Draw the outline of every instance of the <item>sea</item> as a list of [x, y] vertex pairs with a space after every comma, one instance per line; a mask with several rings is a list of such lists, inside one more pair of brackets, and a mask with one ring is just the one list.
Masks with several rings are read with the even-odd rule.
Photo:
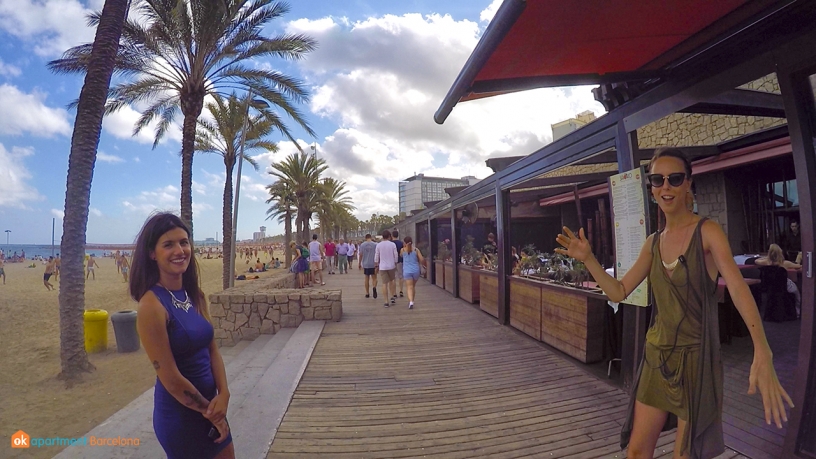
[[[24, 250], [27, 260], [39, 256], [46, 258], [53, 255], [59, 254], [61, 248], [58, 244], [53, 246], [53, 251], [51, 245], [9, 244], [11, 245], [0, 244], [0, 250], [3, 250], [7, 257], [13, 256], [15, 252], [20, 256]], [[102, 249], [100, 248], [87, 248], [85, 252], [88, 255], [92, 255], [96, 257], [101, 257], [115, 252], [117, 248]], [[130, 252], [133, 249], [128, 249], [123, 245], [122, 251]]]

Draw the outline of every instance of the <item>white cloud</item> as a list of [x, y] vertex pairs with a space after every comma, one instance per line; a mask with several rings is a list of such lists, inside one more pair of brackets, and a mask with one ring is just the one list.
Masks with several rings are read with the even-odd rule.
[[[384, 199], [387, 193], [397, 191], [398, 181], [417, 173], [436, 174], [458, 178], [470, 174], [482, 179], [491, 173], [484, 161], [491, 157], [529, 154], [551, 141], [551, 125], [587, 110], [604, 113], [588, 87], [541, 89], [459, 104], [445, 124], [439, 127], [433, 120], [433, 115], [477, 43], [482, 30], [476, 21], [455, 21], [451, 16], [408, 14], [402, 16], [386, 15], [352, 23], [342, 19], [297, 20], [288, 24], [287, 32], [310, 34], [322, 45], [300, 63], [314, 89], [310, 107], [312, 112], [340, 126], [321, 141], [317, 149], [330, 166], [328, 175], [344, 180], [354, 190], [358, 216], [370, 217], [369, 209], [380, 209], [390, 215], [396, 214], [397, 202]], [[481, 20], [489, 20], [502, 2], [494, 1], [481, 15]], [[260, 155], [265, 159], [279, 159], [292, 151], [282, 141], [280, 154]], [[383, 203], [390, 203], [391, 209], [386, 209]]]
[[4, 63], [2, 59], [0, 59], [0, 76], [10, 77], [14, 77], [19, 76], [22, 72], [20, 68], [16, 66], [10, 64]]
[[3, 120], [0, 124], [0, 135], [19, 135], [25, 133], [37, 136], [50, 137], [56, 134], [71, 135], [71, 126], [68, 121], [68, 113], [64, 109], [47, 107], [44, 103], [46, 95], [38, 91], [28, 94], [21, 92], [17, 87], [3, 83], [0, 87], [0, 113], [3, 113]]
[[122, 158], [118, 156], [107, 154], [103, 152], [99, 151], [97, 154], [97, 160], [104, 162], [111, 163], [118, 163], [126, 161]]
[[492, 20], [504, 0], [492, 0], [491, 4], [485, 9], [480, 13], [480, 20], [484, 22], [488, 22]]
[[95, 216], [100, 217], [104, 214], [99, 209], [92, 207], [90, 207], [89, 210], [90, 214], [94, 215]]
[[[109, 133], [118, 138], [122, 139], [133, 140], [139, 143], [152, 145], [155, 137], [155, 131], [158, 121], [155, 121], [142, 130], [135, 137], [133, 134], [136, 123], [141, 116], [140, 113], [130, 106], [126, 106], [121, 109], [106, 116], [103, 120], [103, 128]], [[180, 143], [182, 138], [181, 130], [178, 125], [172, 124], [168, 129], [160, 144], [166, 143], [169, 139]]]
[[92, 42], [95, 30], [87, 26], [87, 14], [94, 10], [100, 10], [104, 0], [92, 0], [88, 2], [82, 2], [75, 0], [0, 0], [0, 28], [9, 34], [21, 39], [32, 42], [35, 53], [41, 56], [52, 57], [60, 54], [69, 48], [78, 44]]
[[[139, 195], [127, 198], [122, 201], [122, 205], [126, 211], [137, 215], [144, 216], [156, 211], [169, 211], [178, 213], [180, 206], [180, 191], [176, 186], [170, 185], [146, 191], [142, 191]], [[193, 201], [193, 213], [208, 211], [213, 209], [213, 206], [207, 203]]]
[[204, 184], [197, 182], [194, 179], [192, 182], [192, 188], [193, 192], [202, 195], [207, 195], [207, 188]]
[[33, 150], [29, 147], [26, 148], [14, 147], [9, 151], [0, 143], [0, 207], [9, 207], [21, 209], [27, 208], [24, 203], [28, 201], [38, 201], [44, 199], [39, 193], [36, 188], [29, 184], [29, 180], [33, 177], [24, 165], [23, 157], [33, 155]]
[[56, 209], [52, 208], [51, 210], [51, 214], [55, 217], [61, 220], [65, 219], [64, 218], [64, 211], [59, 209]]

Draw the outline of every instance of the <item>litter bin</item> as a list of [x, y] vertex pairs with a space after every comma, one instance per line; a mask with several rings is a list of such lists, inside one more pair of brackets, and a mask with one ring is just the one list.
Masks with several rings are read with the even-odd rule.
[[87, 353], [95, 353], [107, 350], [107, 327], [108, 313], [104, 310], [94, 309], [84, 311], [84, 327], [85, 349]]
[[140, 342], [138, 332], [136, 326], [137, 312], [133, 310], [125, 310], [116, 312], [111, 315], [111, 321], [113, 325], [117, 347], [117, 351], [121, 353], [126, 352], [132, 352], [137, 351], [140, 347]]

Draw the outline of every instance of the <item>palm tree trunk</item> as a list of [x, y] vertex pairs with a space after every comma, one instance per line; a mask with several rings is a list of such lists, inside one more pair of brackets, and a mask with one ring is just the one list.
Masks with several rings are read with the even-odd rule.
[[228, 289], [231, 277], [235, 274], [230, 272], [230, 258], [233, 252], [232, 247], [232, 204], [233, 200], [232, 177], [232, 165], [226, 168], [226, 177], [223, 195], [222, 219], [223, 249], [224, 256], [222, 262], [222, 287], [224, 290]]
[[292, 240], [292, 217], [290, 212], [287, 207], [285, 214], [285, 241], [284, 246], [285, 262], [285, 266], [287, 269], [290, 268], [292, 255], [291, 253], [290, 244]]
[[101, 129], [105, 103], [124, 22], [128, 8], [129, 0], [106, 0], [101, 14], [83, 87], [80, 94], [70, 151], [63, 224], [63, 234], [60, 247], [62, 258], [59, 298], [60, 316], [60, 349], [61, 371], [59, 378], [67, 381], [69, 387], [84, 372], [92, 371], [95, 367], [89, 362], [84, 346], [84, 281], [83, 264], [91, 186]]
[[181, 100], [181, 106], [184, 117], [182, 129], [182, 148], [181, 152], [182, 162], [181, 181], [180, 204], [180, 218], [188, 227], [190, 231], [190, 237], [193, 241], [193, 221], [192, 198], [192, 173], [193, 157], [195, 148], [196, 126], [197, 120], [203, 109], [204, 92], [203, 89], [198, 91], [191, 90], [187, 95], [182, 95]]

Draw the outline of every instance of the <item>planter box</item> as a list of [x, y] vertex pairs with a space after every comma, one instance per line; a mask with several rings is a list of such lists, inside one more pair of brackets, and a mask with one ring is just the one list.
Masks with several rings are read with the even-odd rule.
[[511, 326], [540, 341], [541, 333], [541, 286], [539, 282], [513, 276], [510, 280], [510, 322]]
[[479, 297], [480, 309], [486, 312], [494, 317], [498, 318], [498, 278], [496, 272], [487, 270], [479, 270], [478, 274], [479, 280]]
[[462, 299], [471, 303], [479, 303], [480, 299], [480, 276], [479, 274], [482, 269], [475, 269], [465, 265], [458, 265], [459, 279], [459, 297]]
[[543, 281], [513, 277], [510, 282], [511, 307], [510, 320], [512, 326], [535, 338], [548, 344], [585, 363], [592, 363], [603, 359], [604, 323], [605, 311], [607, 298], [601, 294]]
[[434, 260], [435, 271], [435, 275], [434, 284], [439, 287], [445, 289], [445, 273], [444, 266], [442, 261], [438, 261]]
[[455, 292], [453, 290], [453, 262], [443, 262], [444, 268], [444, 279], [445, 277], [444, 289], [450, 293], [455, 295]]

